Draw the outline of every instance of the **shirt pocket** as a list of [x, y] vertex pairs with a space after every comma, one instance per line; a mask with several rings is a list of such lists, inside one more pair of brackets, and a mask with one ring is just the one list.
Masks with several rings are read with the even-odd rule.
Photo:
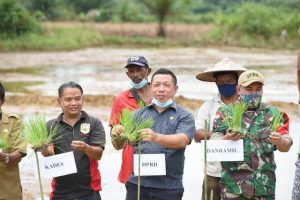
[[173, 119], [168, 119], [164, 121], [161, 121], [160, 124], [160, 133], [166, 135], [171, 135], [176, 133], [177, 127], [177, 122], [178, 124], [177, 120]]

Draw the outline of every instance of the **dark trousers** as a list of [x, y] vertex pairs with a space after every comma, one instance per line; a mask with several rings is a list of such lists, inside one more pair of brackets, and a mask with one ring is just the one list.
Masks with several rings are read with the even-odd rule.
[[[101, 196], [100, 196], [99, 192], [94, 192], [93, 194], [89, 194], [89, 195], [78, 198], [72, 198], [72, 200], [101, 200]], [[66, 198], [54, 198], [51, 200], [66, 200]], [[67, 199], [69, 200], [69, 198]]]
[[[162, 189], [154, 188], [142, 187], [141, 185], [140, 190], [140, 200], [181, 200], [183, 195], [184, 189]], [[127, 193], [126, 196], [126, 200], [137, 200], [138, 186], [135, 184], [134, 184], [127, 182], [125, 186], [126, 186]]]
[[[219, 180], [220, 182], [220, 177], [215, 177], [207, 175], [207, 199], [211, 200], [220, 200], [221, 198], [221, 190]], [[206, 199], [205, 198], [205, 185], [204, 181], [206, 180], [203, 180], [202, 191], [202, 200]]]

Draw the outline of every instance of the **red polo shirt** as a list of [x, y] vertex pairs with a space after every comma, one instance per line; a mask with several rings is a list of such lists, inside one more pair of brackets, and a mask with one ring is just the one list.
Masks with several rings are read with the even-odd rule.
[[[134, 110], [138, 108], [138, 103], [135, 99], [134, 97], [129, 90], [128, 90], [121, 93], [117, 96], [115, 97], [112, 108], [110, 119], [110, 123], [109, 123], [111, 127], [116, 124], [120, 124], [118, 118], [122, 112], [123, 108], [127, 108], [131, 110]], [[122, 162], [121, 167], [118, 178], [120, 182], [125, 183], [126, 183], [133, 170], [133, 155], [134, 149], [131, 145], [127, 145], [123, 148], [122, 155]]]

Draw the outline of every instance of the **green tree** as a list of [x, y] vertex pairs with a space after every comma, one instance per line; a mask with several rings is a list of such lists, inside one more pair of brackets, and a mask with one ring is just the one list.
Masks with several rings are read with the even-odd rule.
[[38, 12], [42, 12], [44, 15], [46, 20], [57, 20], [65, 18], [66, 12], [73, 12], [73, 6], [68, 5], [66, 1], [62, 0], [23, 0], [23, 4], [33, 13]]
[[107, 1], [103, 1], [103, 3], [101, 3], [100, 10], [100, 15], [97, 19], [97, 21], [108, 21], [112, 19], [114, 14], [117, 3], [118, 3], [117, 0], [111, 0]]
[[180, 10], [190, 2], [189, 0], [140, 0], [141, 4], [142, 3], [147, 7], [151, 14], [153, 14], [156, 18], [159, 24], [158, 32], [157, 35], [162, 37], [166, 37], [165, 24], [166, 18], [170, 15], [176, 13], [177, 11], [180, 12]]
[[89, 1], [85, 0], [67, 0], [68, 4], [73, 5], [74, 8], [76, 13], [78, 13], [82, 12], [86, 13], [91, 10], [94, 9], [99, 9], [100, 5], [102, 4], [103, 0], [87, 0]]
[[0, 32], [5, 36], [17, 36], [30, 32], [39, 31], [42, 29], [41, 28], [37, 20], [33, 17], [30, 14], [26, 9], [19, 1], [15, 0], [1, 0], [0, 3]]

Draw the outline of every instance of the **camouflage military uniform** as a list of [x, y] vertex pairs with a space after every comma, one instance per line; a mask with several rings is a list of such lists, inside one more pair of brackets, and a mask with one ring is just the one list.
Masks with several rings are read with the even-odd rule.
[[[258, 109], [254, 111], [247, 110], [244, 114], [242, 124], [242, 134], [246, 134], [244, 137], [244, 161], [238, 162], [222, 162], [222, 171], [220, 184], [222, 189], [222, 199], [275, 199], [275, 172], [276, 166], [273, 153], [276, 149], [276, 147], [270, 143], [268, 137], [271, 132], [270, 125], [275, 108], [261, 103]], [[220, 108], [218, 112], [219, 117], [215, 120], [213, 129], [214, 137], [225, 135], [227, 129], [227, 125], [223, 119], [224, 117], [224, 108]], [[288, 134], [288, 127], [283, 125], [276, 131], [282, 134]], [[288, 117], [285, 114], [285, 121], [288, 121]]]

